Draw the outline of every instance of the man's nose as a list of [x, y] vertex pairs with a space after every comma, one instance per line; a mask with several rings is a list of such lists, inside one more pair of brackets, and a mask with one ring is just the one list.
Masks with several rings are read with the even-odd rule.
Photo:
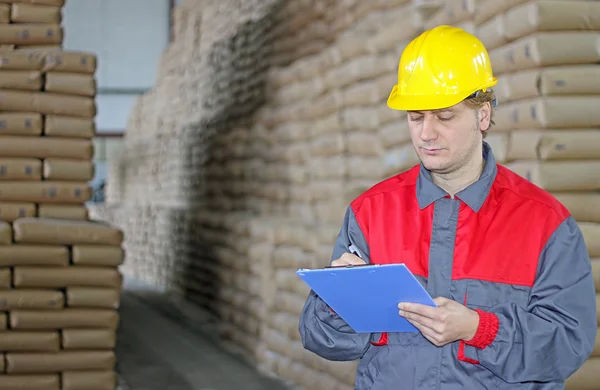
[[425, 142], [429, 141], [434, 140], [439, 136], [436, 130], [436, 126], [435, 119], [431, 116], [425, 115], [421, 132], [421, 140]]

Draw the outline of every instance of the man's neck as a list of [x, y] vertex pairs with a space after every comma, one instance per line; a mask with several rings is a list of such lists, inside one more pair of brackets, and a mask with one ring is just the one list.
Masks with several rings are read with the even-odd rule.
[[456, 194], [477, 181], [481, 175], [484, 165], [484, 160], [481, 153], [477, 153], [475, 158], [467, 165], [460, 169], [447, 174], [442, 174], [432, 173], [432, 179], [435, 184], [446, 191], [453, 199]]

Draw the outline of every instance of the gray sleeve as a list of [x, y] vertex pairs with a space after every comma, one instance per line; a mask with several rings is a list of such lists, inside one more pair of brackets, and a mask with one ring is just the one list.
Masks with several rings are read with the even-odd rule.
[[596, 296], [589, 255], [580, 229], [573, 218], [569, 217], [555, 231], [543, 250], [538, 267], [537, 278], [531, 292], [528, 307], [525, 308], [509, 303], [496, 306], [489, 310], [499, 318], [498, 334], [490, 345], [482, 349], [466, 346], [465, 353], [469, 355], [475, 355], [480, 364], [505, 381], [511, 383], [535, 381], [541, 382], [564, 381], [582, 366], [593, 350], [597, 329]]
[[[356, 334], [342, 318], [331, 310], [315, 293], [311, 291], [303, 309], [300, 319], [299, 330], [304, 348], [326, 359], [336, 361], [353, 361], [362, 357], [370, 345], [370, 334]], [[358, 249], [364, 261], [369, 262], [369, 248], [362, 232], [356, 220], [353, 210], [348, 206], [342, 227], [336, 241], [330, 262], [338, 258], [345, 252], [349, 252], [348, 248], [352, 244]]]

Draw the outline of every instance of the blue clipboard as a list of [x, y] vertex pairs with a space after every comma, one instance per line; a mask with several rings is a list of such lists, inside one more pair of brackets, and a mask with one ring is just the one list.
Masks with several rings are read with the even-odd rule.
[[385, 264], [383, 265], [367, 265], [343, 267], [334, 267], [322, 269], [301, 269], [296, 272], [323, 301], [329, 305], [356, 333], [407, 332], [418, 332], [418, 330], [404, 318], [399, 315], [398, 303], [403, 302], [420, 303], [435, 307], [437, 306], [431, 297], [410, 271], [404, 264]]

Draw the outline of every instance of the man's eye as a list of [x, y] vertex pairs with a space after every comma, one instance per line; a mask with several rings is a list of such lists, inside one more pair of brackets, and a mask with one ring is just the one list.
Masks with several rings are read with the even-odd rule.
[[453, 119], [453, 116], [449, 116], [451, 117], [440, 117], [438, 118], [442, 121], [449, 121]]
[[417, 122], [422, 120], [422, 117], [413, 117], [409, 116], [410, 120], [414, 122]]

